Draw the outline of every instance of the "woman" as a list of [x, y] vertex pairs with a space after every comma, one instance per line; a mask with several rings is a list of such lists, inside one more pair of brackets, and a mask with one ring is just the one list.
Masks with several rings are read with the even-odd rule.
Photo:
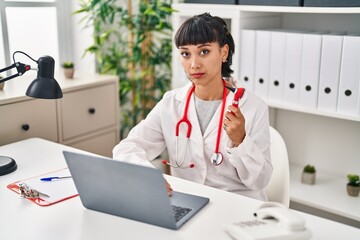
[[[167, 148], [172, 175], [217, 188], [262, 200], [266, 200], [266, 196], [262, 189], [267, 185], [272, 173], [270, 154], [268, 108], [262, 100], [246, 90], [239, 103], [239, 107], [231, 106], [235, 94], [226, 88], [224, 78], [229, 78], [232, 72], [230, 67], [234, 50], [234, 41], [227, 28], [226, 24], [221, 18], [205, 13], [191, 18], [184, 22], [175, 35], [175, 44], [179, 50], [181, 63], [190, 81], [186, 86], [167, 92], [146, 118], [130, 131], [128, 137], [120, 142], [113, 150], [113, 158], [153, 166], [148, 162], [155, 158]], [[188, 126], [186, 116], [192, 126]], [[168, 184], [168, 191], [171, 192], [171, 188]]]

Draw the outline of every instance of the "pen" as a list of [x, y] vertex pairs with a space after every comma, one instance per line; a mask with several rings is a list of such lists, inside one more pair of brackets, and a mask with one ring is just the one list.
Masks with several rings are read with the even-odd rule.
[[39, 180], [44, 181], [49, 181], [58, 180], [62, 179], [71, 178], [71, 176], [64, 176], [60, 177], [56, 176], [54, 177], [50, 177], [42, 178]]

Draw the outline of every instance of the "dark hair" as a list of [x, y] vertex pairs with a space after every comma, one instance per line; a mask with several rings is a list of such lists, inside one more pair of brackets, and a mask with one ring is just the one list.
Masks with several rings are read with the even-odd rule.
[[221, 18], [216, 16], [212, 16], [208, 13], [204, 13], [202, 14], [194, 16], [184, 22], [177, 31], [175, 37], [175, 44], [178, 49], [180, 46], [189, 45], [195, 45], [216, 42], [222, 47], [227, 43], [229, 47], [229, 51], [228, 56], [226, 60], [222, 65], [222, 77], [229, 77], [234, 72], [230, 67], [232, 63], [232, 56], [235, 50], [235, 46], [234, 41], [232, 37], [227, 28], [226, 22]]

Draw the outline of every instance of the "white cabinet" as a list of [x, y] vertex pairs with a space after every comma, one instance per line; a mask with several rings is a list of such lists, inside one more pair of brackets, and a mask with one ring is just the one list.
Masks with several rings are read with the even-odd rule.
[[32, 137], [38, 137], [68, 145], [91, 152], [110, 157], [112, 156], [112, 149], [119, 141], [119, 112], [118, 79], [116, 76], [103, 75], [82, 75], [79, 73], [71, 80], [64, 79], [61, 75], [55, 77], [59, 83], [63, 91], [63, 98], [55, 100], [34, 99], [24, 96], [26, 88], [33, 78], [33, 76], [26, 76], [6, 82], [4, 90], [0, 92], [0, 146], [9, 143]]
[[[330, 113], [308, 108], [300, 105], [294, 106], [283, 103], [269, 102], [271, 123], [281, 134], [284, 138], [288, 148], [291, 167], [291, 180], [290, 195], [293, 205], [302, 205], [302, 210], [315, 209], [325, 212], [324, 216], [334, 215], [333, 219], [341, 221], [341, 217], [350, 221], [352, 225], [360, 226], [360, 198], [347, 196], [346, 189], [346, 174], [351, 172], [360, 173], [360, 116], [350, 116], [334, 112]], [[225, 19], [230, 27], [236, 45], [233, 60], [234, 78], [239, 80], [240, 72], [240, 42], [242, 29], [256, 29], [277, 28], [298, 31], [305, 31], [351, 33], [360, 33], [360, 8], [330, 8], [296, 7], [252, 6], [232, 5], [190, 4], [176, 3], [172, 7], [179, 11], [173, 14], [173, 28], [177, 30], [181, 23], [191, 16], [207, 12]], [[174, 46], [173, 55], [173, 87], [179, 87], [188, 81], [179, 63], [179, 52]], [[307, 164], [314, 164], [318, 172], [317, 184], [313, 186], [308, 186], [300, 183], [301, 175], [299, 170]], [[341, 198], [341, 204], [338, 204], [337, 200]]]

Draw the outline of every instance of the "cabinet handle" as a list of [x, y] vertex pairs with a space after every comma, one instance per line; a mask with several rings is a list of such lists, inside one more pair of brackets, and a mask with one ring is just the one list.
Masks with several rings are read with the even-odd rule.
[[25, 131], [28, 131], [30, 128], [29, 124], [24, 124], [20, 127]]
[[94, 114], [96, 111], [96, 109], [94, 108], [89, 108], [88, 111], [90, 114]]

